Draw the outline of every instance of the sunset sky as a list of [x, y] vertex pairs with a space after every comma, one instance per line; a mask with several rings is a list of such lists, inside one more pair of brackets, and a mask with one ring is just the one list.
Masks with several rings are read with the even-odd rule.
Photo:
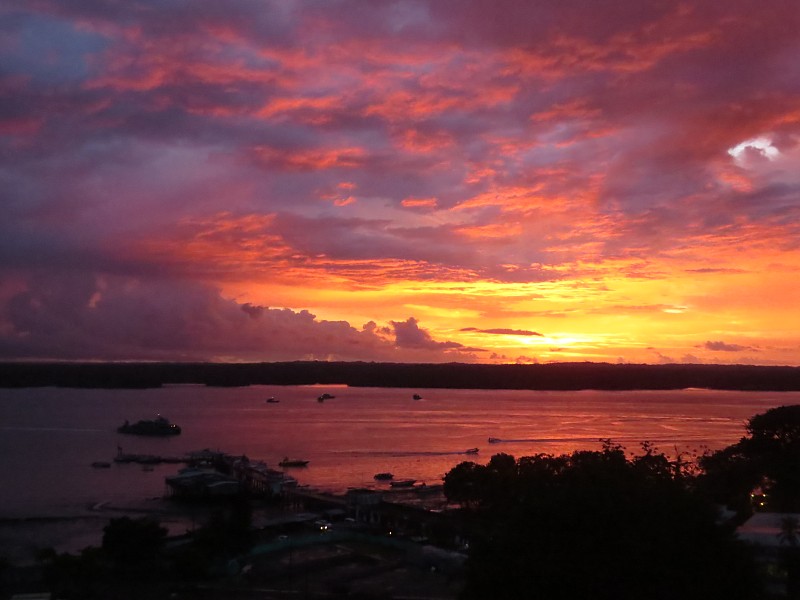
[[514, 363], [569, 361], [800, 364], [800, 4], [796, 0], [722, 1], [564, 0], [231, 1], [207, 0], [2, 0], [0, 12], [0, 359], [276, 361], [294, 359]]

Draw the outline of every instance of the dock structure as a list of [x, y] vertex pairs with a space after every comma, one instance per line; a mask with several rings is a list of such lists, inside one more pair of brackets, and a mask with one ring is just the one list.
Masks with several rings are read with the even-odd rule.
[[323, 516], [334, 521], [347, 518], [349, 523], [380, 535], [399, 536], [415, 539], [437, 540], [449, 547], [457, 547], [460, 543], [461, 528], [448, 509], [442, 486], [418, 486], [396, 489], [351, 488], [344, 494], [333, 494], [321, 490], [298, 485], [297, 480], [280, 470], [272, 469], [262, 461], [206, 449], [188, 454], [185, 458], [190, 465], [165, 478], [169, 497], [191, 501], [212, 502], [243, 495], [254, 497], [279, 499], [284, 513], [288, 515], [306, 514]]
[[167, 463], [170, 464], [176, 464], [187, 463], [191, 461], [186, 457], [165, 456], [145, 454], [127, 453], [118, 453], [113, 459], [115, 463], [134, 463], [148, 465]]
[[297, 480], [282, 471], [269, 468], [263, 461], [251, 461], [245, 455], [232, 462], [231, 468], [233, 475], [244, 487], [251, 494], [266, 496], [277, 496], [297, 487]]
[[206, 449], [188, 454], [182, 462], [189, 462], [189, 467], [181, 469], [177, 474], [165, 477], [169, 495], [176, 498], [190, 500], [200, 500], [234, 496], [245, 493], [260, 497], [275, 497], [296, 486], [298, 481], [281, 471], [271, 469], [262, 461], [252, 461], [246, 456], [234, 456], [221, 452]]
[[189, 500], [212, 499], [239, 495], [242, 491], [242, 487], [239, 481], [218, 472], [205, 469], [188, 468], [181, 470], [178, 474], [166, 477], [165, 481], [171, 497], [179, 499]]
[[120, 445], [117, 445], [117, 453], [113, 460], [116, 463], [135, 463], [148, 465], [166, 463], [174, 464], [189, 463], [193, 461], [191, 455], [179, 456], [165, 456], [149, 454], [135, 453], [126, 453]]

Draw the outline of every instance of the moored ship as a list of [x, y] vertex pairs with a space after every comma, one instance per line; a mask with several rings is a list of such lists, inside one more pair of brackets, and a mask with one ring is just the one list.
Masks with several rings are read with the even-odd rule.
[[121, 426], [117, 428], [118, 433], [137, 435], [164, 436], [177, 435], [181, 433], [181, 428], [164, 417], [159, 414], [155, 419], [149, 420], [141, 420], [132, 424], [126, 420]]

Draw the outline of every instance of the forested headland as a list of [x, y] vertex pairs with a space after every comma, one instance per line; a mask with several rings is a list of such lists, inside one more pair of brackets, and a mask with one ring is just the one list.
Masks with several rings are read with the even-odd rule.
[[525, 365], [498, 365], [457, 363], [426, 364], [352, 362], [297, 361], [264, 363], [80, 363], [11, 362], [0, 363], [0, 387], [150, 388], [173, 384], [197, 384], [216, 386], [341, 384], [358, 387], [552, 390], [669, 390], [691, 388], [755, 391], [800, 391], [800, 368], [787, 366], [668, 364], [661, 365], [588, 363], [556, 363]]

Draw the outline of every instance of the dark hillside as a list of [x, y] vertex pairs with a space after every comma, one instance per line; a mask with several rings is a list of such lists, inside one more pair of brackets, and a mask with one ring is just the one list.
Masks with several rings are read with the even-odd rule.
[[213, 386], [340, 384], [355, 386], [415, 388], [570, 390], [589, 389], [607, 390], [707, 388], [712, 389], [782, 391], [800, 390], [800, 368], [733, 365], [616, 365], [600, 363], [561, 363], [533, 365], [427, 364], [344, 362], [284, 362], [235, 364], [207, 363], [0, 363], [0, 387], [38, 387], [47, 386], [97, 388], [151, 388], [166, 384], [195, 383]]

